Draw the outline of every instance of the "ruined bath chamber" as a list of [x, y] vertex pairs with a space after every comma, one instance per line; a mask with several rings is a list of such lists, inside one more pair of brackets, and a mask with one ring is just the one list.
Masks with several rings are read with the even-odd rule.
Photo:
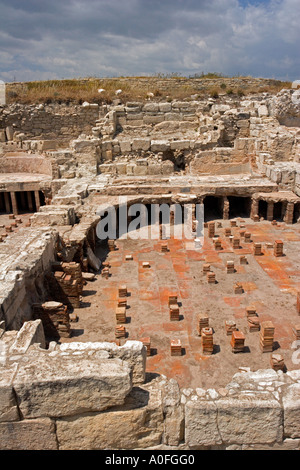
[[[194, 136], [174, 125], [177, 137], [144, 136], [144, 125], [163, 128], [161, 122], [170, 122], [170, 112], [177, 113], [176, 122], [193, 122], [194, 114], [183, 105], [146, 103], [146, 109], [137, 103], [120, 110], [120, 105], [104, 118], [95, 106], [81, 110], [82, 122], [88, 117], [92, 138], [76, 138], [72, 144], [65, 138], [58, 149], [51, 140], [32, 138], [5, 142], [7, 164], [2, 173], [0, 208], [8, 230], [0, 245], [2, 263], [0, 352], [1, 382], [0, 428], [2, 448], [59, 449], [299, 449], [300, 372], [297, 363], [297, 349], [291, 349], [294, 338], [291, 325], [297, 326], [299, 302], [297, 298], [299, 210], [297, 178], [292, 162], [288, 179], [283, 167], [274, 176], [268, 158], [267, 139], [261, 137], [260, 148], [255, 148], [251, 132], [255, 133], [264, 118], [245, 113], [223, 128], [218, 120], [211, 129], [213, 143], [201, 142], [196, 153]], [[103, 242], [98, 239], [99, 207], [119, 207], [125, 197], [128, 205], [143, 204], [149, 209], [153, 204], [204, 206], [204, 249], [199, 251], [193, 240], [162, 239], [129, 241], [121, 237]], [[276, 370], [270, 366], [271, 353], [260, 353], [259, 344], [260, 332], [248, 333], [245, 311], [252, 301], [261, 319], [274, 321], [278, 353], [283, 352], [287, 370]], [[115, 338], [115, 314], [118, 287], [125, 284], [129, 290], [127, 336]], [[212, 355], [204, 355], [196, 325], [198, 312], [209, 313], [214, 328], [215, 348]], [[235, 318], [241, 332], [246, 332], [246, 351], [234, 355], [224, 328], [224, 320]], [[174, 322], [168, 317], [167, 298], [170, 293], [178, 295], [181, 319]], [[183, 355], [171, 357], [169, 343], [173, 337], [182, 339]], [[275, 241], [284, 239], [284, 257], [275, 258]], [[203, 270], [208, 263], [218, 282], [209, 284]], [[169, 151], [184, 155], [184, 164], [174, 166]], [[244, 287], [242, 295], [233, 293], [234, 281], [240, 281]], [[122, 124], [121, 140], [108, 133]], [[228, 275], [227, 263], [234, 261], [235, 272]], [[223, 381], [217, 380], [219, 360], [222, 365]], [[151, 339], [152, 352], [148, 355], [147, 328]], [[13, 223], [25, 215], [27, 226]], [[225, 148], [216, 143], [220, 138], [231, 146]], [[262, 256], [255, 255], [256, 246], [261, 244]], [[134, 126], [140, 127], [138, 134], [130, 135]], [[247, 231], [252, 236], [249, 244], [245, 237]], [[200, 122], [210, 131], [210, 122]], [[240, 239], [237, 249], [232, 239]], [[249, 264], [239, 264], [244, 256]], [[224, 108], [217, 119], [224, 118]]]

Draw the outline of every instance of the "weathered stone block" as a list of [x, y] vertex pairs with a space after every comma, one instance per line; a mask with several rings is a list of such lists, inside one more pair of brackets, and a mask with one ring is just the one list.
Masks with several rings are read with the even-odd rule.
[[143, 107], [143, 111], [146, 112], [150, 112], [155, 113], [159, 111], [159, 107], [158, 103], [146, 103]]
[[41, 418], [37, 419], [26, 420], [10, 423], [0, 423], [0, 450], [57, 450], [58, 448], [56, 438], [54, 422], [48, 418]]
[[[16, 365], [12, 366], [1, 366], [0, 371], [1, 375], [0, 384], [0, 422], [5, 421], [15, 421], [19, 420], [19, 415], [16, 401], [15, 397], [11, 383], [14, 376], [16, 372], [17, 366]], [[0, 346], [3, 357], [4, 350], [4, 346], [1, 342]], [[1, 358], [3, 361], [4, 357]]]
[[282, 441], [283, 433], [283, 428], [282, 423], [283, 417], [282, 408], [279, 402], [275, 400], [272, 394], [267, 392], [261, 393], [257, 392], [249, 393], [232, 398], [222, 398], [213, 402], [204, 400], [189, 401], [186, 405], [185, 430], [186, 442], [190, 447], [218, 445], [222, 443], [231, 444], [254, 444], [261, 443], [270, 444]]
[[296, 383], [289, 386], [285, 392], [282, 399], [284, 414], [284, 432], [286, 437], [295, 438], [300, 438], [300, 383]]
[[148, 151], [150, 149], [151, 141], [152, 140], [145, 138], [146, 139], [139, 138], [141, 139], [133, 139], [132, 144], [132, 149], [133, 151], [138, 150]]
[[58, 354], [45, 353], [29, 357], [14, 379], [13, 384], [21, 414], [26, 418], [33, 418], [42, 416], [49, 417], [69, 416], [85, 412], [100, 411], [123, 403], [126, 396], [131, 389], [130, 367], [118, 359], [104, 359], [96, 355], [92, 356], [76, 355], [71, 354], [62, 356]]
[[132, 148], [131, 145], [131, 141], [121, 141], [123, 140], [119, 141], [119, 142], [121, 153], [124, 153], [131, 152]]
[[170, 142], [167, 140], [152, 140], [151, 143], [151, 151], [154, 152], [162, 152], [168, 150], [170, 147]]

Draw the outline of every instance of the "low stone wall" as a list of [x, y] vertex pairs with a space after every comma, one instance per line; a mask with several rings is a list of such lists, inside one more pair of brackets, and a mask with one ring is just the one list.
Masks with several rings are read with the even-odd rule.
[[40, 294], [43, 290], [42, 278], [41, 273], [46, 271], [55, 259], [55, 246], [57, 234], [51, 231], [48, 226], [43, 228], [21, 228], [10, 237], [9, 235], [0, 245], [1, 259], [0, 320], [4, 321], [7, 329], [19, 329], [25, 320], [31, 320], [31, 304], [40, 300]]
[[146, 358], [146, 349], [141, 342], [127, 341], [121, 348], [113, 343], [50, 343], [49, 349], [43, 349], [44, 337], [40, 320], [25, 323], [19, 332], [7, 332], [0, 327], [0, 446], [1, 450], [65, 450], [136, 449], [241, 450], [255, 449], [300, 450], [300, 369], [287, 372], [268, 370], [250, 371], [247, 367], [236, 373], [229, 384], [219, 389], [179, 389], [177, 382], [164, 376], [150, 377], [145, 376]]
[[11, 104], [0, 109], [0, 120], [1, 140], [8, 141], [16, 139], [18, 134], [22, 134], [24, 139], [43, 139], [68, 140], [78, 137], [79, 134], [84, 133], [89, 135], [96, 122], [99, 117], [99, 107], [97, 104], [81, 105], [25, 105]]

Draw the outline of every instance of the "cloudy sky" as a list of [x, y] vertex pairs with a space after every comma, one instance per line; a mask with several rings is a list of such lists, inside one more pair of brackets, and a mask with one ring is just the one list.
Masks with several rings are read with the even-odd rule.
[[0, 81], [23, 81], [59, 78], [130, 76], [176, 73], [185, 76], [210, 72], [217, 72], [231, 76], [236, 74], [291, 80], [300, 79], [300, 30], [299, 26], [300, 10], [300, 0], [47, 0], [0, 0]]

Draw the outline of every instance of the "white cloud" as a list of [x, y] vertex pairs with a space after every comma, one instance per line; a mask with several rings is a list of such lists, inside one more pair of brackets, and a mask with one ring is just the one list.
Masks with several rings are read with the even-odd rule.
[[29, 80], [91, 76], [139, 75], [174, 72], [190, 75], [203, 72], [218, 72], [230, 75], [239, 74], [280, 78], [297, 79], [300, 74], [299, 44], [300, 36], [298, 21], [300, 14], [300, 0], [267, 0], [243, 6], [236, 0], [146, 0], [73, 0], [42, 2], [35, 0], [0, 0], [1, 12], [5, 15], [0, 18], [0, 78], [7, 80]]

